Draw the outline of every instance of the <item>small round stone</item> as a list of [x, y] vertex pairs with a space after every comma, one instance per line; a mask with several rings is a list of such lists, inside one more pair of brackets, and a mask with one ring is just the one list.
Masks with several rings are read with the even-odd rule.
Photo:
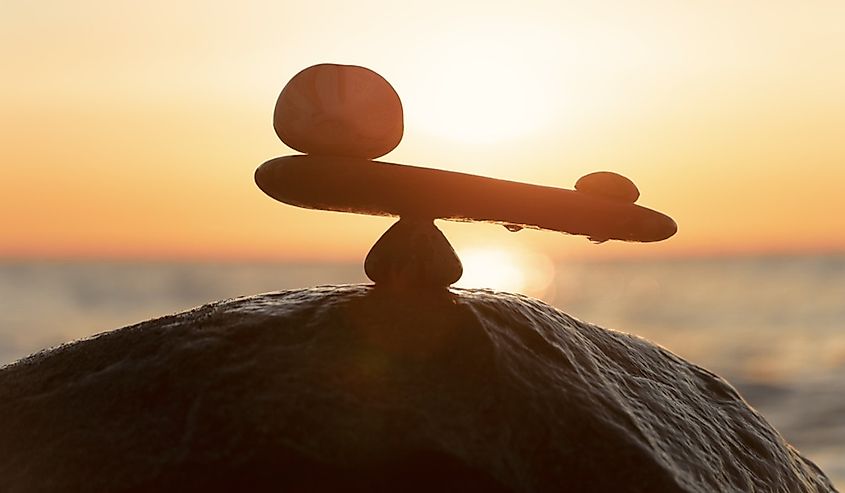
[[635, 203], [640, 194], [635, 184], [629, 179], [621, 175], [611, 172], [601, 171], [588, 174], [580, 178], [575, 185], [576, 190], [582, 192], [628, 203]]
[[384, 155], [394, 149], [400, 142], [403, 132], [403, 110], [398, 94], [386, 80], [372, 70], [358, 66], [330, 64], [320, 64], [305, 69], [293, 77], [283, 89], [276, 104], [274, 116], [274, 127], [277, 134], [284, 143], [295, 150], [308, 154], [341, 156], [371, 159]]
[[376, 285], [393, 289], [415, 289], [420, 290], [443, 289], [459, 280], [463, 272], [462, 264], [443, 233], [434, 225], [432, 220], [400, 218], [398, 222], [391, 226], [374, 245], [365, 259], [365, 273]]

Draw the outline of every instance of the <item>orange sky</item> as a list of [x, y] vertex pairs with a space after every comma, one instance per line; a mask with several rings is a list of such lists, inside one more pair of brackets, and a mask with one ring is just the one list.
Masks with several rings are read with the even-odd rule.
[[320, 62], [360, 64], [378, 71], [394, 85], [405, 106], [405, 137], [397, 149], [381, 159], [571, 188], [581, 174], [610, 169], [631, 178], [641, 189], [640, 204], [672, 214], [680, 226], [677, 236], [661, 244], [589, 244], [585, 239], [532, 230], [513, 234], [496, 225], [441, 224], [457, 249], [493, 244], [539, 251], [556, 258], [574, 255], [671, 255], [766, 251], [845, 250], [845, 2], [581, 2], [516, 2], [512, 3], [356, 1], [250, 2], [213, 6], [208, 2], [31, 2], [6, 0], [0, 20], [0, 109], [0, 257], [86, 257], [360, 259], [392, 220], [299, 209], [272, 201], [253, 185], [252, 171], [265, 160], [292, 152], [277, 140], [271, 125], [274, 101], [287, 80], [302, 68]]

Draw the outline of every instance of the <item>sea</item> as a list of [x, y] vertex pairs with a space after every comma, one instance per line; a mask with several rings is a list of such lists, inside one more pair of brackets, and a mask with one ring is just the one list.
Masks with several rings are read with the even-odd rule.
[[[840, 488], [845, 484], [845, 253], [824, 255], [750, 256], [597, 261], [569, 260], [547, 265], [549, 283], [540, 291], [529, 293], [581, 320], [617, 330], [637, 334], [723, 376], [794, 446], [819, 465]], [[308, 286], [367, 282], [360, 263], [228, 263], [7, 261], [0, 263], [0, 365], [62, 343], [226, 298]]]

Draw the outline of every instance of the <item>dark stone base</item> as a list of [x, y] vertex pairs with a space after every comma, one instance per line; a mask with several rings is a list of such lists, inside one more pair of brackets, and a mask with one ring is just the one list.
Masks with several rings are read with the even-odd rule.
[[534, 299], [507, 294], [462, 289], [426, 295], [387, 291], [365, 286], [337, 286], [281, 292], [225, 301], [107, 333], [35, 355], [0, 370], [0, 492], [49, 491], [269, 490], [280, 491], [687, 491], [833, 491], [832, 485], [817, 467], [801, 456], [722, 379], [640, 338], [582, 323]]

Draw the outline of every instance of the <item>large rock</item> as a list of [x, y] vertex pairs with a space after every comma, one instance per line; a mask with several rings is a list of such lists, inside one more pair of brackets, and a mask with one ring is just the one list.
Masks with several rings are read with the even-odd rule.
[[690, 491], [834, 491], [821, 470], [794, 450], [726, 381], [640, 338], [582, 323], [536, 300], [508, 294], [463, 290], [437, 294], [395, 293], [362, 285], [286, 291], [220, 302], [104, 334], [33, 356], [0, 370], [0, 491], [137, 491], [178, 490], [375, 491]]

